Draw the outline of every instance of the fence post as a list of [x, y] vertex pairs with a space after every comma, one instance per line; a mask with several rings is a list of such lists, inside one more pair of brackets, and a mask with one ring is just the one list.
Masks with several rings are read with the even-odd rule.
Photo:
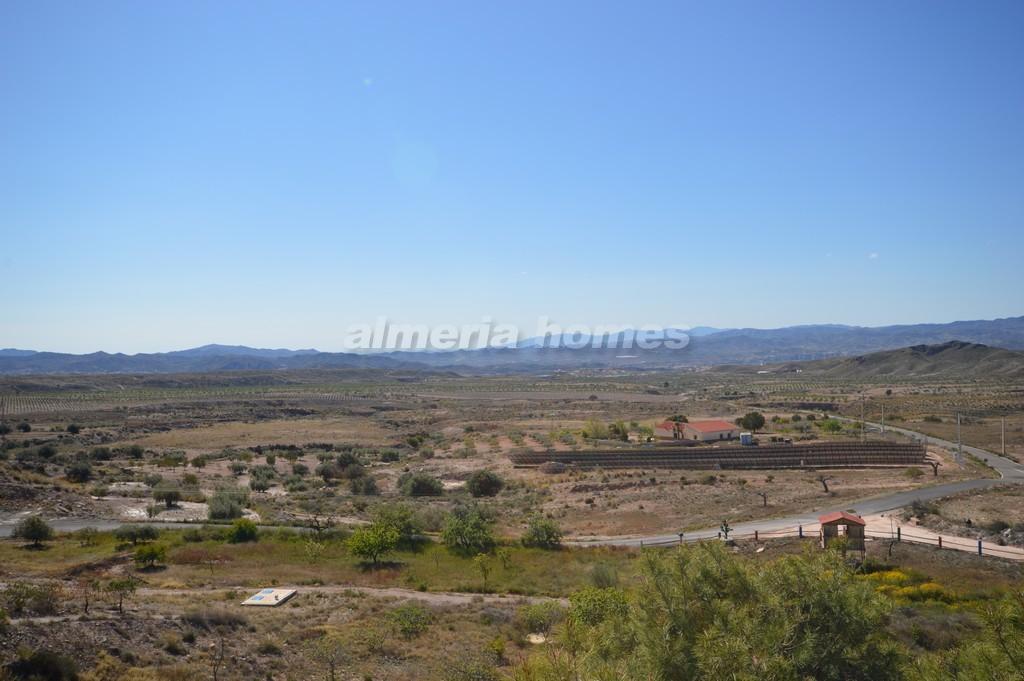
[[941, 549], [942, 549], [943, 545], [942, 538], [941, 536], [938, 536], [938, 548]]
[[798, 534], [799, 538], [803, 538], [803, 529], [802, 525], [799, 525], [798, 528]]
[[983, 548], [982, 541], [980, 538], [977, 543], [978, 547], [978, 555], [981, 556], [983, 555]]
[[644, 545], [643, 543], [643, 539], [641, 539], [640, 542], [640, 548], [642, 549]]
[[754, 531], [755, 537], [755, 542], [758, 542], [759, 540], [759, 534], [758, 530], [755, 529], [755, 533]]
[[896, 531], [897, 529], [897, 540], [898, 542], [902, 540], [901, 537], [901, 527], [897, 526]]

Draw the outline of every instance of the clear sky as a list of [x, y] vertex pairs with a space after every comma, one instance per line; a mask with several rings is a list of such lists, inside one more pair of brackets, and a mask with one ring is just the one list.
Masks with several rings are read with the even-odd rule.
[[347, 326], [382, 316], [404, 322], [465, 324], [486, 317], [530, 329], [541, 314], [561, 322], [768, 327], [825, 322], [872, 325], [1024, 315], [1024, 2], [384, 2], [0, 2], [0, 269], [3, 275], [0, 346], [65, 351], [162, 351], [212, 342], [337, 349]]

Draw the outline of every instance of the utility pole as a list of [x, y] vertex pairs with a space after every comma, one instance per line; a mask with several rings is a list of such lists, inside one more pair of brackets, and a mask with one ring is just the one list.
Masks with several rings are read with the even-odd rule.
[[1001, 417], [1001, 450], [1002, 456], [1006, 457], [1005, 434], [1005, 417]]

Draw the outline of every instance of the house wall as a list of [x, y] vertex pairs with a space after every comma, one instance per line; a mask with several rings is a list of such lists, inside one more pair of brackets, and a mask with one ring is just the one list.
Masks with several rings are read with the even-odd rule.
[[731, 439], [735, 439], [739, 437], [739, 429], [732, 429], [725, 431], [701, 432], [690, 428], [686, 428], [684, 434], [685, 439], [708, 442], [715, 441], [722, 441]]

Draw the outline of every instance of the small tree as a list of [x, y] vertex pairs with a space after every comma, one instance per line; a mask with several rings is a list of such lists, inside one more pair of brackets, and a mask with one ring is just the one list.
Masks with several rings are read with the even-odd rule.
[[110, 593], [117, 599], [117, 604], [118, 612], [123, 614], [124, 610], [124, 602], [134, 596], [138, 586], [138, 580], [130, 574], [125, 577], [111, 580], [105, 585], [105, 590]]
[[16, 525], [12, 534], [14, 538], [24, 539], [32, 542], [32, 546], [37, 548], [42, 546], [42, 542], [52, 539], [54, 533], [52, 527], [40, 516], [34, 515], [25, 518]]
[[153, 490], [153, 497], [154, 501], [164, 503], [167, 509], [171, 509], [175, 505], [181, 500], [182, 496], [181, 490], [173, 487], [158, 487]]
[[347, 659], [347, 655], [343, 640], [335, 634], [328, 634], [312, 642], [310, 650], [311, 657], [322, 664], [327, 668], [327, 677], [329, 681], [337, 681], [337, 671]]
[[17, 430], [23, 433], [31, 432], [32, 429], [30, 424], [24, 421], [17, 424]]
[[728, 540], [730, 532], [733, 530], [727, 519], [723, 519], [720, 525], [720, 531], [724, 539]]
[[491, 569], [489, 557], [486, 554], [482, 553], [474, 557], [473, 564], [481, 575], [483, 584], [484, 591], [487, 591], [487, 582]]
[[346, 543], [347, 548], [353, 555], [365, 562], [370, 562], [374, 567], [378, 566], [382, 557], [395, 549], [399, 540], [399, 532], [393, 527], [376, 523], [369, 526], [357, 529], [349, 538]]
[[823, 475], [818, 475], [817, 480], [823, 487], [825, 493], [827, 494], [831, 491], [828, 485], [829, 482], [834, 481], [834, 477]]
[[488, 470], [480, 470], [473, 473], [467, 481], [467, 489], [473, 497], [492, 497], [497, 495], [504, 487], [504, 482], [500, 476], [493, 472]]
[[449, 515], [442, 531], [442, 541], [452, 551], [466, 555], [472, 555], [489, 552], [496, 544], [488, 522], [478, 509], [472, 508], [458, 508]]
[[765, 426], [765, 417], [759, 412], [754, 412], [749, 412], [740, 419], [740, 426], [753, 432], [756, 432]]
[[137, 565], [144, 568], [153, 568], [158, 563], [166, 561], [166, 547], [156, 544], [149, 544], [138, 547], [135, 551], [134, 556], [134, 560]]
[[71, 423], [66, 428], [66, 432], [75, 435], [79, 434], [81, 429], [77, 424]]

